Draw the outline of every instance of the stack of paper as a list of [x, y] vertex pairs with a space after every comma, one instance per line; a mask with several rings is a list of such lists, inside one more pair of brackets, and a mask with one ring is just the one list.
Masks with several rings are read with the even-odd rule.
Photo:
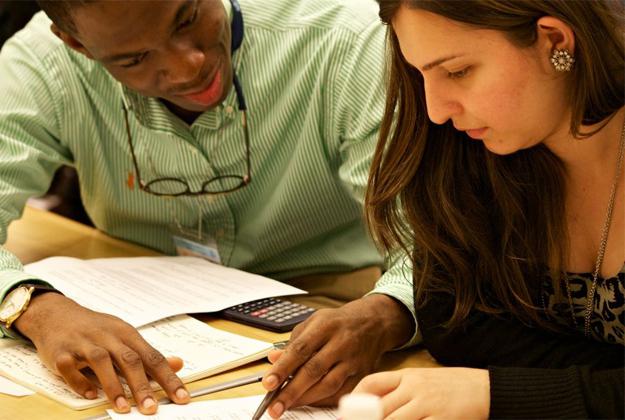
[[[134, 406], [130, 414], [118, 414], [111, 410], [106, 410], [113, 420], [233, 420], [250, 420], [264, 397], [264, 395], [250, 397], [194, 402], [187, 405], [179, 405], [171, 404], [159, 406], [158, 413], [150, 416], [141, 415]], [[290, 410], [282, 415], [281, 420], [338, 420], [338, 410], [307, 407], [297, 409]], [[261, 420], [272, 420], [266, 413]]]
[[[165, 356], [177, 356], [183, 358], [184, 366], [177, 374], [185, 382], [189, 382], [237, 367], [264, 358], [272, 347], [270, 343], [252, 339], [213, 328], [200, 321], [185, 315], [181, 315], [145, 326], [139, 329], [142, 336]], [[9, 340], [0, 340], [0, 373], [9, 378], [74, 409], [85, 409], [105, 403], [106, 398], [101, 389], [96, 400], [88, 400], [72, 391], [64, 381], [46, 368], [37, 355], [34, 348], [20, 342]]]
[[[166, 356], [173, 355], [183, 358], [184, 368], [178, 374], [184, 382], [188, 382], [215, 374], [265, 357], [271, 348], [270, 344], [214, 329], [197, 320], [184, 315], [158, 322], [165, 318], [188, 313], [214, 312], [242, 303], [262, 298], [305, 293], [301, 290], [268, 278], [225, 267], [194, 257], [159, 257], [113, 258], [85, 260], [66, 257], [53, 257], [25, 266], [25, 271], [50, 283], [67, 296], [87, 308], [116, 316], [136, 327], [149, 343]], [[97, 400], [86, 400], [72, 391], [64, 382], [45, 367], [31, 346], [8, 340], [0, 340], [0, 373], [24, 385], [75, 409], [85, 409], [107, 401], [101, 391]]]
[[158, 257], [112, 258], [85, 260], [67, 257], [52, 257], [25, 266], [25, 271], [47, 281], [70, 298], [90, 309], [116, 316], [137, 327], [171, 316], [187, 313], [215, 312], [242, 303], [269, 297], [302, 294], [307, 292], [265, 277], [218, 265], [196, 257]]
[[4, 377], [0, 376], [0, 393], [17, 397], [27, 396], [35, 393], [29, 389], [22, 386]]

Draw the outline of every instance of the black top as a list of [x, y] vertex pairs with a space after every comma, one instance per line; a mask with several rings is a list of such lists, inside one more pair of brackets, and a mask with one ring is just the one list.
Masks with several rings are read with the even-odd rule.
[[578, 335], [569, 335], [527, 326], [512, 317], [493, 316], [476, 310], [471, 313], [462, 327], [450, 330], [440, 326], [452, 316], [455, 298], [449, 294], [432, 294], [426, 306], [417, 310], [417, 317], [425, 346], [434, 358], [444, 365], [480, 368], [489, 368], [491, 399], [490, 418], [625, 418], [625, 347], [619, 344], [611, 344], [590, 340]]

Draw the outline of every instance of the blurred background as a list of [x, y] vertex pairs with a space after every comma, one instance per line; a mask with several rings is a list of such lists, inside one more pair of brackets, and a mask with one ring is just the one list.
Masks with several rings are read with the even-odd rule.
[[[78, 177], [76, 171], [72, 168], [63, 165], [56, 173], [49, 190], [44, 196], [29, 200], [28, 205], [54, 212], [88, 225], [93, 225], [85, 211], [81, 201], [78, 183]], [[0, 47], [16, 32], [25, 26], [31, 18], [39, 9], [35, 0], [0, 0]]]

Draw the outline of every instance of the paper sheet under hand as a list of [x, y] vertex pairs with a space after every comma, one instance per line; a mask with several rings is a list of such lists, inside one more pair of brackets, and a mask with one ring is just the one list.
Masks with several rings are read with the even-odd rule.
[[187, 313], [215, 312], [242, 303], [262, 298], [307, 293], [302, 290], [268, 278], [215, 264], [196, 257], [153, 257], [111, 258], [84, 260], [66, 257], [52, 257], [25, 266], [25, 271], [49, 282], [68, 297], [89, 309], [117, 316], [135, 327], [141, 326], [167, 317]]
[[33, 395], [34, 393], [33, 391], [18, 384], [13, 382], [10, 380], [1, 376], [0, 377], [0, 393], [13, 396], [20, 397], [24, 396]]
[[[177, 355], [183, 359], [185, 365], [177, 374], [185, 382], [216, 373], [241, 364], [240, 360], [257, 360], [265, 355], [272, 348], [271, 344], [216, 329], [186, 315], [174, 317], [140, 328], [139, 331], [148, 342], [166, 356]], [[84, 409], [106, 403], [106, 398], [102, 390], [98, 388], [98, 398], [90, 401], [75, 393], [61, 378], [49, 371], [38, 356], [34, 347], [14, 340], [0, 340], [0, 373], [34, 389], [40, 393], [75, 409]], [[152, 384], [157, 389], [157, 383]]]
[[[250, 397], [203, 401], [193, 402], [187, 405], [178, 405], [172, 404], [160, 405], [156, 415], [148, 416], [142, 415], [134, 406], [130, 414], [118, 414], [111, 410], [106, 410], [113, 420], [250, 420], [263, 399], [264, 395]], [[288, 411], [282, 415], [281, 420], [338, 420], [338, 410], [321, 408], [305, 407]], [[266, 413], [261, 420], [272, 420]]]

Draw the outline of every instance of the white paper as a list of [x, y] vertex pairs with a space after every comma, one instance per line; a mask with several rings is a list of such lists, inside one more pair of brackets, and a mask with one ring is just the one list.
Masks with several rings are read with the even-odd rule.
[[[133, 406], [131, 414], [118, 414], [111, 410], [106, 410], [113, 420], [250, 420], [263, 399], [264, 395], [248, 397], [216, 400], [199, 401], [184, 405], [167, 404], [159, 406], [157, 414], [149, 416], [143, 415]], [[282, 415], [281, 420], [338, 420], [338, 410], [322, 408], [305, 407], [288, 411]], [[261, 420], [272, 420], [266, 413]]]
[[[50, 372], [43, 364], [40, 360], [34, 348], [13, 340], [4, 339], [0, 341], [0, 372], [13, 380], [38, 392], [51, 397], [58, 401], [68, 405], [75, 400], [79, 400], [75, 408], [82, 409], [92, 406], [91, 400], [87, 400], [70, 390], [68, 386], [59, 378]], [[103, 396], [100, 390], [99, 397]]]
[[[209, 376], [264, 357], [273, 346], [269, 343], [245, 337], [213, 328], [202, 322], [188, 316], [182, 315], [142, 327], [138, 330], [148, 342], [166, 356], [174, 355], [183, 358], [184, 366], [177, 374], [184, 382], [190, 382], [199, 378]], [[88, 400], [77, 394], [59, 377], [46, 368], [39, 358], [34, 348], [23, 343], [12, 340], [0, 340], [0, 373], [32, 389], [75, 409], [84, 409], [99, 405], [107, 401], [102, 390], [98, 390], [98, 399]], [[159, 386], [153, 383], [155, 389]]]
[[29, 389], [22, 386], [4, 377], [0, 376], [0, 393], [12, 396], [20, 397], [34, 394], [34, 392]]
[[117, 316], [136, 327], [167, 317], [185, 313], [215, 312], [242, 303], [267, 297], [302, 294], [307, 292], [274, 280], [208, 262], [200, 258], [190, 257], [147, 257], [82, 260], [68, 257], [53, 257], [25, 266], [25, 271], [47, 281], [70, 298], [89, 309]]

